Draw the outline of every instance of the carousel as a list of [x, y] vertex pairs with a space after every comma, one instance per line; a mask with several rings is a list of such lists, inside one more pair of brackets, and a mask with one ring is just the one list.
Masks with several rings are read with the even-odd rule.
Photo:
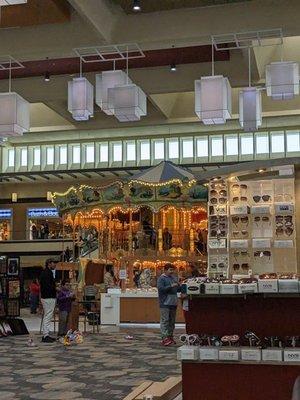
[[[143, 286], [155, 286], [155, 282], [166, 262], [172, 262], [178, 269], [179, 275], [184, 275], [189, 264], [194, 264], [201, 272], [206, 273], [207, 212], [206, 208], [207, 200], [207, 188], [197, 182], [193, 174], [186, 170], [170, 162], [166, 161], [133, 176], [129, 180], [115, 181], [105, 186], [99, 187], [94, 187], [83, 185], [78, 188], [72, 187], [65, 193], [53, 193], [53, 201], [63, 219], [64, 226], [73, 231], [73, 250], [76, 257], [97, 259], [103, 263], [113, 263], [116, 275], [121, 270], [126, 269], [126, 287]], [[138, 274], [142, 278], [140, 283], [135, 278]], [[81, 284], [85, 283], [81, 272]], [[87, 264], [83, 259], [81, 264]]]
[[[207, 253], [206, 249], [207, 237], [207, 188], [199, 183], [191, 172], [170, 162], [162, 162], [158, 165], [132, 176], [129, 180], [115, 181], [105, 186], [88, 186], [72, 187], [65, 193], [54, 193], [52, 199], [62, 217], [65, 229], [73, 231], [73, 259], [79, 259], [79, 269], [77, 286], [78, 292], [83, 292], [86, 285], [96, 285], [100, 290], [101, 324], [118, 324], [122, 322], [159, 322], [156, 285], [157, 279], [167, 262], [171, 262], [176, 266], [179, 278], [186, 278], [190, 264], [197, 267], [200, 273], [205, 273], [207, 266]], [[113, 265], [116, 282], [115, 287], [105, 288], [103, 284], [106, 265]], [[179, 309], [177, 321], [182, 321], [182, 314]]]

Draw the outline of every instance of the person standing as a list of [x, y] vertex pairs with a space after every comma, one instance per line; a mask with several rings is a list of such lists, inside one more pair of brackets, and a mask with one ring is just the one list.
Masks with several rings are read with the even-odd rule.
[[106, 271], [104, 275], [104, 283], [106, 291], [108, 290], [106, 289], [112, 288], [116, 286], [117, 282], [116, 278], [114, 274], [113, 265], [108, 264], [108, 265], [104, 266]]
[[64, 261], [69, 262], [69, 261], [71, 257], [71, 252], [68, 246], [67, 247], [64, 253]]
[[172, 235], [169, 231], [167, 227], [165, 228], [164, 228], [162, 237], [163, 241], [163, 249], [166, 250], [170, 250], [170, 249], [172, 246]]
[[38, 305], [39, 304], [40, 290], [40, 286], [37, 280], [38, 279], [34, 279], [30, 285], [29, 289], [30, 293], [29, 296], [30, 306], [30, 310], [31, 314], [36, 314]]
[[178, 300], [177, 293], [179, 290], [180, 286], [177, 279], [174, 275], [174, 267], [172, 263], [167, 263], [164, 268], [164, 272], [158, 279], [157, 286], [158, 290], [160, 313], [160, 324], [162, 340], [161, 344], [164, 346], [168, 346], [176, 343], [173, 335], [174, 333], [176, 316]]
[[69, 283], [65, 281], [62, 281], [60, 290], [58, 291], [57, 296], [57, 302], [59, 310], [59, 322], [58, 337], [64, 336], [67, 334], [68, 328], [67, 330], [69, 316], [71, 311], [72, 303], [73, 298], [74, 300], [74, 294], [71, 292]]
[[43, 308], [43, 328], [42, 326], [43, 333], [42, 342], [47, 343], [51, 343], [56, 340], [49, 335], [51, 327], [51, 322], [55, 308], [56, 302], [56, 293], [55, 274], [55, 270], [57, 261], [53, 259], [47, 259], [46, 262], [45, 269], [42, 271], [40, 279], [41, 295], [41, 301]]
[[50, 233], [48, 221], [46, 221], [44, 227], [44, 239], [48, 239], [49, 237], [49, 233]]

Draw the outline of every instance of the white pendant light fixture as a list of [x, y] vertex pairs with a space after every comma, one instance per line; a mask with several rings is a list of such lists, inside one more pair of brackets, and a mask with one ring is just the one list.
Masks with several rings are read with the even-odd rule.
[[0, 0], [0, 6], [16, 5], [21, 4], [26, 4], [27, 2], [27, 0]]
[[203, 77], [199, 80], [195, 80], [195, 113], [205, 125], [222, 124], [226, 123], [226, 120], [231, 118], [231, 87], [228, 78], [224, 77], [221, 75], [214, 75], [214, 46], [212, 43], [212, 76]]
[[26, 132], [30, 130], [30, 113], [29, 102], [22, 98], [21, 96], [14, 92], [11, 92], [11, 79], [12, 63], [12, 59], [13, 58], [9, 57], [9, 66], [6, 68], [9, 69], [9, 92], [5, 93], [0, 93], [0, 137], [4, 137], [19, 136]]
[[114, 115], [114, 109], [112, 103], [109, 108], [108, 97], [108, 89], [113, 88], [116, 86], [126, 85], [127, 81], [131, 84], [131, 81], [123, 70], [112, 70], [110, 71], [105, 71], [100, 74], [96, 74], [96, 104], [100, 107], [102, 111], [108, 115]]
[[140, 120], [141, 116], [145, 116], [147, 113], [147, 98], [144, 92], [137, 85], [133, 84], [125, 84], [127, 85], [116, 86], [113, 88], [108, 89], [108, 98], [109, 108], [113, 108], [115, 117], [121, 122], [136, 121]]
[[257, 130], [262, 124], [261, 103], [261, 90], [254, 87], [249, 87], [240, 91], [239, 98], [239, 118], [240, 124], [243, 128], [245, 132], [253, 132]]
[[142, 116], [147, 116], [147, 97], [140, 87], [133, 83], [128, 76], [128, 48], [127, 46], [126, 59], [126, 74], [122, 71], [108, 71], [108, 74], [102, 73], [101, 80], [98, 81], [100, 90], [99, 93], [102, 99], [107, 102], [105, 106], [107, 110], [117, 118], [119, 122], [132, 122], [140, 120]]
[[249, 87], [242, 90], [239, 94], [239, 121], [245, 132], [253, 132], [257, 130], [262, 124], [262, 113], [261, 90], [251, 86], [251, 69], [250, 48], [248, 48], [248, 52], [249, 68], [248, 72], [249, 74]]
[[295, 97], [295, 95], [299, 95], [299, 64], [296, 62], [286, 62], [282, 61], [280, 62], [274, 62], [266, 66], [266, 82], [267, 96], [272, 97], [273, 100], [286, 100], [291, 99]]
[[93, 86], [86, 78], [82, 77], [82, 61], [80, 58], [80, 78], [73, 78], [73, 80], [68, 82], [68, 110], [72, 115], [73, 119], [77, 121], [87, 121], [91, 117], [93, 117], [94, 111], [94, 90]]

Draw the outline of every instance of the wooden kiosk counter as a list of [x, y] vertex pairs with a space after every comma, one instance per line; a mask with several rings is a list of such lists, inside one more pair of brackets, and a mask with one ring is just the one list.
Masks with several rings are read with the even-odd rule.
[[[160, 317], [159, 313], [158, 296], [157, 291], [153, 290], [146, 291], [140, 290], [127, 290], [123, 292], [113, 289], [106, 293], [101, 293], [101, 323], [105, 325], [118, 325], [121, 323], [159, 323]], [[184, 318], [180, 300], [179, 303], [176, 322], [179, 323], [184, 323]]]

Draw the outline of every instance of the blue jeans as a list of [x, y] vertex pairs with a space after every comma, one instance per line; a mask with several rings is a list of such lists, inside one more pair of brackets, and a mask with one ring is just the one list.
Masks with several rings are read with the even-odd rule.
[[173, 338], [173, 332], [174, 334], [176, 315], [177, 307], [161, 307], [160, 310], [160, 326], [162, 339], [169, 338], [167, 337]]
[[30, 294], [30, 309], [31, 313], [36, 313], [38, 307], [39, 301], [39, 295], [34, 294]]

